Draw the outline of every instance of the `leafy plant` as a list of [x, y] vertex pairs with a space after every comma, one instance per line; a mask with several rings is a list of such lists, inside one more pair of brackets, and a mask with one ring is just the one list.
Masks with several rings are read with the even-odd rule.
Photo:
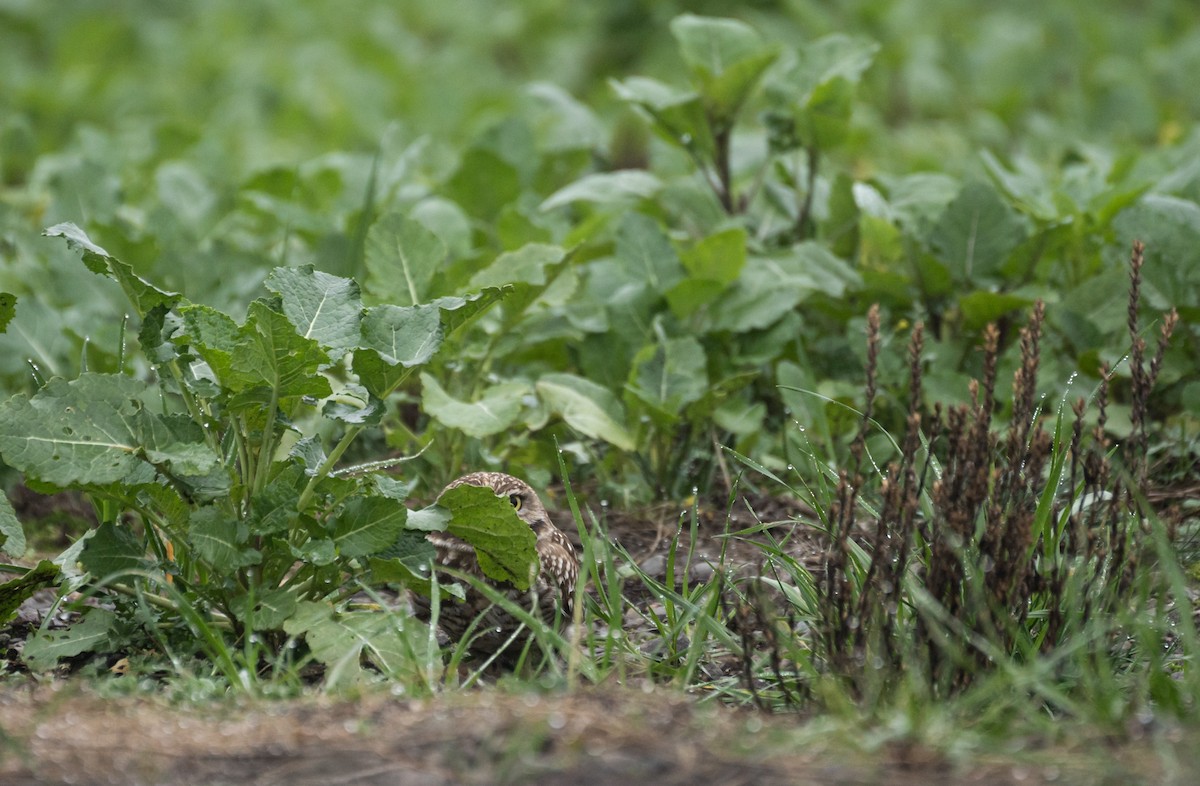
[[[336, 679], [360, 674], [359, 654], [398, 679], [428, 672], [433, 662], [426, 647], [430, 637], [415, 620], [347, 611], [344, 602], [359, 589], [368, 568], [390, 581], [404, 580], [428, 591], [428, 565], [433, 551], [422, 530], [448, 528], [487, 552], [486, 573], [502, 578], [522, 577], [535, 557], [526, 527], [503, 500], [466, 490], [441, 499], [448, 516], [408, 516], [408, 484], [376, 471], [339, 469], [338, 461], [359, 434], [380, 422], [386, 399], [432, 358], [447, 336], [507, 294], [503, 288], [411, 306], [363, 306], [356, 282], [305, 268], [276, 268], [265, 282], [270, 294], [251, 303], [244, 321], [153, 286], [94, 243], [79, 228], [65, 223], [46, 230], [80, 250], [87, 268], [121, 286], [140, 320], [139, 344], [149, 382], [123, 371], [51, 379], [33, 395], [17, 395], [0, 405], [0, 455], [40, 490], [84, 490], [95, 503], [100, 524], [55, 561], [69, 590], [126, 596], [115, 612], [88, 610], [85, 623], [63, 633], [43, 633], [29, 643], [27, 663], [43, 667], [59, 656], [102, 648], [122, 625], [142, 626], [151, 638], [172, 639], [162, 629], [189, 627], [201, 647], [235, 684], [244, 684], [263, 656], [301, 638]], [[38, 569], [38, 583], [27, 578], [5, 608], [44, 582], [47, 573]], [[486, 531], [466, 526], [481, 510], [490, 516]]]

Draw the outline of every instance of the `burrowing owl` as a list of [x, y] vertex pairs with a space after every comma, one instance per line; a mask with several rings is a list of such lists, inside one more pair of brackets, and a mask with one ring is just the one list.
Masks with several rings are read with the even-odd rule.
[[[524, 592], [505, 582], [498, 582], [485, 576], [480, 569], [473, 546], [446, 532], [430, 532], [426, 537], [437, 548], [437, 563], [478, 577], [505, 593], [511, 599], [528, 608], [535, 598], [539, 617], [551, 623], [559, 612], [564, 618], [571, 613], [579, 566], [574, 548], [561, 531], [551, 522], [541, 501], [529, 485], [515, 477], [499, 472], [476, 472], [459, 478], [448, 484], [444, 491], [465, 484], [491, 488], [497, 496], [507, 498], [536, 535], [536, 549], [540, 564], [538, 573], [529, 590]], [[464, 586], [466, 602], [446, 600], [441, 603], [438, 624], [452, 641], [460, 640], [474, 621], [479, 619], [472, 632], [471, 651], [487, 656], [500, 648], [519, 626], [520, 622], [470, 586]], [[416, 596], [414, 600], [417, 616], [428, 621], [430, 614], [428, 597]], [[508, 651], [514, 653], [521, 648], [514, 646]]]

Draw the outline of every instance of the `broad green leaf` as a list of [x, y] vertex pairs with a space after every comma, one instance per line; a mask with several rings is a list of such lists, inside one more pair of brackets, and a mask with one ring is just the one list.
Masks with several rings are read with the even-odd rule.
[[[87, 373], [70, 382], [56, 377], [29, 399], [19, 394], [0, 405], [0, 451], [6, 463], [34, 478], [63, 487], [79, 484], [139, 483], [153, 481], [156, 471], [142, 459], [147, 421], [154, 421], [154, 416], [146, 412], [139, 397], [145, 393], [145, 384], [126, 376]], [[180, 449], [190, 453], [193, 446], [181, 444]]]
[[753, 28], [737, 20], [703, 17], [686, 14], [672, 20], [670, 27], [693, 78], [705, 100], [710, 119], [719, 127], [729, 127], [765, 70], [774, 62], [778, 55], [777, 47], [767, 43]]
[[693, 152], [705, 160], [711, 160], [715, 151], [715, 144], [700, 94], [694, 91], [680, 91], [656, 80], [643, 77], [631, 77], [622, 81], [610, 80], [610, 85], [619, 98], [641, 110], [652, 120], [655, 132], [671, 143]]
[[657, 409], [671, 416], [678, 416], [687, 405], [699, 400], [708, 388], [707, 359], [703, 348], [694, 337], [687, 337], [667, 339], [645, 347], [635, 357], [630, 383], [634, 394]]
[[422, 531], [444, 531], [448, 524], [450, 516], [448, 511], [434, 504], [414, 511], [410, 511], [406, 524], [407, 529]]
[[341, 555], [345, 557], [357, 557], [370, 555], [381, 551], [393, 543], [404, 528], [408, 509], [400, 502], [384, 497], [358, 497], [352, 498], [337, 515], [330, 534]]
[[551, 410], [561, 416], [568, 425], [589, 437], [606, 441], [623, 450], [632, 451], [635, 447], [635, 440], [625, 426], [625, 415], [620, 403], [609, 390], [586, 379], [571, 374], [553, 373], [542, 376], [535, 385], [538, 394]]
[[6, 332], [8, 325], [15, 316], [17, 299], [15, 295], [7, 292], [0, 292], [0, 334]]
[[493, 305], [509, 296], [514, 289], [510, 286], [497, 287], [487, 287], [480, 292], [464, 296], [448, 296], [439, 298], [430, 303], [441, 310], [441, 320], [445, 336], [449, 337], [466, 328]]
[[540, 243], [530, 243], [516, 250], [502, 254], [489, 266], [475, 274], [468, 283], [472, 289], [482, 289], [488, 287], [498, 288], [507, 284], [521, 283], [544, 287], [548, 280], [547, 269], [560, 264], [566, 257], [566, 252], [559, 246]]
[[995, 280], [1010, 253], [1018, 247], [1028, 234], [1024, 222], [1001, 198], [992, 185], [982, 182], [973, 182], [967, 184], [947, 207], [930, 235], [929, 242], [938, 259], [946, 265], [959, 283], [974, 284]]
[[857, 84], [879, 50], [879, 45], [871, 40], [834, 34], [801, 47], [787, 65], [780, 69], [766, 89], [771, 98], [794, 118], [800, 140], [807, 145], [826, 150], [839, 146], [849, 134], [849, 123]]
[[247, 545], [247, 528], [218, 507], [211, 506], [196, 509], [189, 519], [188, 538], [197, 555], [221, 575], [228, 575], [245, 566], [257, 564], [261, 561], [261, 554]]
[[287, 317], [271, 308], [262, 301], [254, 301], [250, 306], [246, 323], [240, 331], [241, 337], [230, 361], [230, 369], [249, 385], [264, 386], [274, 392], [278, 399], [282, 399], [310, 396], [320, 398], [330, 395], [332, 391], [327, 379], [316, 372], [330, 360], [315, 340], [299, 335]]
[[364, 492], [373, 493], [392, 500], [400, 502], [406, 501], [411, 491], [411, 483], [379, 473], [375, 473], [364, 478], [363, 483]]
[[631, 278], [644, 282], [653, 292], [664, 293], [685, 277], [684, 269], [675, 251], [666, 235], [655, 220], [641, 213], [633, 212], [628, 214], [622, 222], [617, 233], [615, 255], [622, 267]]
[[745, 263], [747, 238], [745, 230], [740, 227], [734, 227], [710, 235], [679, 256], [683, 266], [692, 277], [713, 281], [723, 284], [729, 284], [737, 279]]
[[497, 434], [509, 428], [516, 420], [521, 410], [523, 397], [530, 393], [529, 386], [518, 382], [501, 383], [487, 388], [478, 400], [471, 402], [460, 401], [450, 396], [431, 375], [421, 373], [423, 411], [445, 426], [457, 429], [474, 438], [482, 438]]
[[446, 490], [438, 499], [438, 505], [450, 511], [451, 517], [447, 531], [474, 546], [480, 567], [487, 576], [495, 580], [507, 582], [522, 590], [528, 589], [537, 568], [536, 536], [528, 524], [522, 520], [507, 499], [499, 497], [489, 488], [465, 484]]
[[358, 285], [354, 280], [330, 275], [313, 269], [310, 264], [301, 267], [291, 268], [280, 267], [272, 271], [265, 283], [266, 288], [280, 296], [283, 312], [299, 334], [305, 338], [314, 340], [329, 352], [331, 359], [335, 360], [357, 345], [360, 333], [359, 325], [363, 308]]
[[975, 331], [1013, 311], [1026, 308], [1034, 302], [1035, 298], [1023, 296], [1013, 293], [1002, 293], [982, 291], [974, 291], [958, 299], [958, 304], [964, 319], [964, 324], [968, 330]]
[[201, 427], [185, 415], [154, 415], [147, 412], [142, 419], [145, 425], [140, 431], [140, 436], [145, 458], [151, 463], [174, 476], [185, 478], [205, 476], [222, 465], [220, 459], [205, 442], [205, 436]]
[[1028, 158], [1020, 155], [1013, 160], [1014, 170], [1007, 169], [990, 151], [985, 150], [980, 155], [986, 170], [1000, 188], [1020, 207], [1040, 221], [1052, 221], [1058, 218], [1059, 211], [1054, 202], [1053, 189], [1047, 179], [1047, 175]]
[[[393, 583], [417, 590], [428, 596], [431, 592], [430, 567], [436, 557], [436, 549], [421, 532], [407, 528], [390, 548], [368, 559], [373, 581], [381, 583]], [[441, 509], [444, 520], [449, 521], [449, 512]]]
[[229, 316], [209, 306], [189, 304], [178, 308], [181, 323], [178, 330], [171, 335], [171, 340], [180, 347], [187, 346], [207, 364], [219, 382], [229, 389], [234, 389], [236, 377], [231, 368], [232, 358], [237, 349], [241, 334], [238, 324]]
[[48, 560], [41, 560], [23, 575], [0, 584], [0, 624], [5, 623], [12, 617], [23, 602], [39, 590], [53, 586], [58, 582], [60, 571], [57, 565]]
[[513, 165], [498, 155], [495, 151], [482, 147], [474, 147], [469, 149], [463, 157], [457, 170], [445, 184], [445, 195], [464, 208], [468, 214], [480, 219], [491, 220], [506, 206], [516, 201], [520, 194], [520, 175]]
[[688, 317], [701, 307], [717, 299], [728, 286], [737, 280], [746, 262], [746, 235], [743, 229], [735, 227], [710, 235], [682, 254], [681, 261], [689, 276], [680, 281], [665, 294], [673, 313], [682, 318]]
[[879, 43], [869, 39], [838, 34], [831, 34], [801, 47], [792, 61], [782, 68], [767, 88], [767, 92], [777, 101], [802, 109], [812, 101], [819, 88], [840, 79], [851, 86], [858, 83], [880, 49]]
[[354, 353], [353, 368], [363, 386], [376, 398], [385, 399], [408, 374], [408, 369], [428, 361], [440, 345], [443, 337], [440, 309], [435, 304], [405, 308], [385, 305], [368, 309], [362, 321], [362, 336], [360, 348]]
[[46, 229], [43, 234], [48, 237], [63, 237], [70, 247], [81, 250], [84, 264], [94, 273], [108, 277], [119, 283], [140, 317], [159, 305], [173, 306], [182, 299], [179, 294], [159, 289], [135, 274], [131, 266], [114, 258], [105, 250], [92, 242], [85, 232], [73, 223], [61, 223]]
[[547, 211], [578, 202], [584, 202], [602, 205], [625, 205], [655, 196], [663, 187], [663, 183], [654, 175], [646, 171], [633, 169], [588, 174], [553, 193], [541, 203], [540, 210]]
[[300, 492], [305, 483], [305, 474], [301, 467], [291, 461], [286, 467], [272, 478], [261, 491], [254, 495], [251, 500], [251, 515], [247, 519], [248, 533], [254, 535], [267, 535], [289, 530], [297, 515], [296, 506]]
[[1113, 224], [1125, 256], [1133, 241], [1140, 240], [1145, 244], [1145, 263], [1142, 276], [1152, 286], [1143, 288], [1145, 304], [1157, 309], [1179, 306], [1185, 320], [1189, 319], [1189, 311], [1200, 305], [1200, 265], [1184, 262], [1193, 259], [1200, 244], [1200, 204], [1193, 200], [1159, 194], [1148, 194], [1118, 216]]
[[95, 652], [109, 644], [111, 634], [117, 623], [117, 616], [114, 612], [100, 608], [90, 608], [81, 621], [64, 630], [42, 629], [33, 634], [26, 642], [21, 654], [22, 659], [32, 672], [38, 673], [52, 670], [61, 658], [72, 657], [87, 652]]
[[321, 567], [333, 564], [338, 557], [336, 544], [330, 539], [326, 538], [310, 539], [299, 545], [290, 545], [289, 550], [295, 558], [314, 566]]
[[[22, 526], [6, 494], [0, 491], [0, 551], [17, 558], [24, 556], [27, 545]], [[4, 615], [0, 615], [1, 620]]]
[[264, 631], [279, 630], [295, 612], [298, 604], [296, 595], [293, 590], [282, 588], [273, 588], [261, 592], [251, 598], [249, 594], [241, 595], [233, 599], [230, 605], [235, 616], [243, 622], [249, 631]]
[[331, 688], [350, 686], [364, 681], [369, 676], [360, 663], [364, 656], [388, 676], [399, 681], [426, 679], [425, 670], [435, 663], [440, 664], [435, 654], [428, 651], [428, 627], [411, 617], [373, 612], [336, 613], [327, 603], [303, 602], [298, 604], [294, 614], [284, 622], [284, 631], [293, 636], [303, 635], [313, 656], [326, 666], [325, 683]]
[[710, 309], [712, 328], [740, 332], [768, 327], [816, 292], [831, 298], [840, 298], [849, 289], [861, 286], [861, 278], [848, 264], [831, 253], [822, 244], [807, 242], [768, 257], [753, 257], [748, 259], [739, 279]]
[[382, 215], [373, 225], [367, 234], [365, 263], [366, 269], [365, 289], [374, 302], [403, 306], [420, 305], [428, 300], [433, 277], [446, 258], [446, 248], [441, 239], [420, 222], [396, 213]]
[[134, 571], [145, 569], [148, 564], [144, 542], [133, 534], [127, 525], [115, 525], [108, 521], [99, 526], [87, 541], [78, 560], [95, 579], [100, 580]]
[[576, 99], [560, 87], [550, 82], [536, 82], [525, 87], [523, 91], [527, 99], [522, 104], [522, 116], [528, 121], [536, 136], [539, 150], [555, 153], [583, 150], [591, 151], [605, 144], [607, 134], [604, 125], [588, 106]]

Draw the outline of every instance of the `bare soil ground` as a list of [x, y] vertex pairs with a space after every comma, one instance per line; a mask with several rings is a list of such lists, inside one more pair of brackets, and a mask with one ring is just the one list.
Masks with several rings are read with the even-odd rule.
[[987, 784], [1071, 784], [1194, 783], [1200, 768], [1197, 736], [1163, 734], [1148, 740], [1104, 746], [1102, 740], [994, 755], [975, 754], [969, 763], [957, 763], [921, 745], [884, 745], [866, 754], [815, 740], [794, 717], [771, 716], [701, 704], [677, 693], [601, 685], [568, 695], [519, 694], [488, 690], [445, 695], [426, 700], [403, 700], [379, 691], [352, 701], [310, 698], [285, 702], [229, 702], [201, 707], [171, 706], [154, 697], [100, 698], [77, 685], [0, 692], [0, 784], [167, 784], [217, 786], [224, 784], [311, 786], [335, 784], [487, 784], [530, 783], [584, 786], [615, 783], [694, 784]]

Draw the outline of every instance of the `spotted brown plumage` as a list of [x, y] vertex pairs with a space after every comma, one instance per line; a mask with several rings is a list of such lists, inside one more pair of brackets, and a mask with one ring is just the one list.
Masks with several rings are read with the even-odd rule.
[[[436, 563], [477, 577], [526, 608], [532, 608], [535, 602], [539, 617], [551, 624], [557, 616], [567, 618], [571, 613], [579, 565], [574, 548], [564, 535], [551, 521], [541, 501], [530, 486], [518, 478], [500, 472], [475, 472], [454, 480], [443, 491], [466, 484], [490, 488], [497, 496], [507, 498], [535, 534], [539, 569], [529, 589], [523, 592], [511, 584], [489, 578], [480, 569], [473, 546], [447, 532], [431, 532], [426, 537], [437, 549]], [[477, 623], [471, 632], [470, 651], [488, 656], [503, 646], [520, 624], [513, 616], [468, 585], [464, 585], [465, 602], [445, 598], [440, 605], [438, 624], [452, 641], [458, 642], [477, 619]], [[418, 618], [428, 621], [430, 617], [429, 598], [417, 595], [413, 600]], [[520, 650], [521, 635], [507, 651], [512, 654]]]

